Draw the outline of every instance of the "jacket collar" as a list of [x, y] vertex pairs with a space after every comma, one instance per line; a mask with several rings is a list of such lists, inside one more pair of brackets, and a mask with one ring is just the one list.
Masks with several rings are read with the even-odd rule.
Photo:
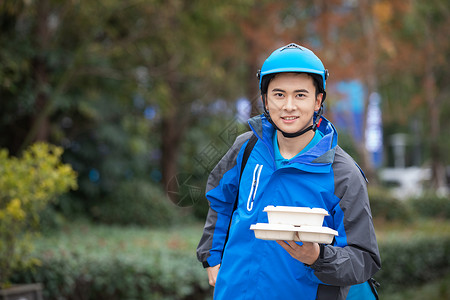
[[[309, 172], [328, 172], [334, 160], [334, 156], [337, 144], [337, 132], [332, 123], [322, 116], [322, 120], [317, 130], [320, 130], [323, 136], [319, 143], [309, 150], [292, 160], [292, 166], [296, 167]], [[249, 119], [248, 123], [255, 134], [270, 150], [273, 155], [273, 149], [272, 138], [275, 131], [274, 127], [270, 124], [263, 114]]]

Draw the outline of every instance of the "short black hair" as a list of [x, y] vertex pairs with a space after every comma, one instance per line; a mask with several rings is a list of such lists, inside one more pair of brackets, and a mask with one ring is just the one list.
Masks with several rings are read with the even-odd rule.
[[[315, 87], [316, 91], [316, 97], [318, 96], [317, 95], [324, 92], [323, 85], [323, 79], [321, 75], [313, 73], [303, 73], [308, 75], [313, 79], [313, 83]], [[261, 84], [261, 94], [263, 95], [267, 94], [269, 82], [277, 75], [281, 73], [271, 73], [262, 77]]]

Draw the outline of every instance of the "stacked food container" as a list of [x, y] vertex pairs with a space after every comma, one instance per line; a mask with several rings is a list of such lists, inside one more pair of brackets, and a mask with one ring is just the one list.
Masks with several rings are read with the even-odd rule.
[[265, 207], [264, 212], [268, 213], [268, 223], [259, 223], [251, 225], [250, 229], [254, 231], [256, 238], [266, 240], [291, 240], [305, 242], [314, 242], [324, 244], [331, 244], [334, 237], [338, 235], [338, 231], [323, 226], [324, 217], [329, 214], [325, 209], [319, 208], [300, 207], [280, 206], [269, 206]]

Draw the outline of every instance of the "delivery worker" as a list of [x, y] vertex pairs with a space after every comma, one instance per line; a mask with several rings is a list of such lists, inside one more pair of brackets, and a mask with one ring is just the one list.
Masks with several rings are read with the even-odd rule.
[[[239, 136], [231, 148], [212, 171], [207, 181], [206, 196], [210, 206], [203, 234], [197, 249], [197, 256], [207, 271], [210, 285], [214, 286], [214, 300], [243, 299], [345, 299], [351, 286], [367, 282], [380, 268], [380, 258], [374, 230], [364, 174], [354, 161], [337, 143], [338, 139], [337, 132], [333, 125], [322, 116], [328, 72], [318, 57], [309, 49], [293, 43], [275, 50], [265, 61], [259, 73], [259, 84], [264, 113], [249, 120], [250, 131]], [[262, 210], [268, 205], [323, 208], [330, 213], [325, 217], [323, 225], [339, 232], [330, 245], [307, 242], [257, 240], [250, 227], [253, 223], [268, 223], [267, 213]], [[255, 142], [241, 175], [242, 163], [245, 149], [252, 136]]]

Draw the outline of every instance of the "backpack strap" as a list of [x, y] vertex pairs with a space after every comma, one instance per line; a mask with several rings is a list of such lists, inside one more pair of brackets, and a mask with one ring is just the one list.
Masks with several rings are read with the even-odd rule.
[[[232, 220], [232, 216], [237, 208], [239, 196], [239, 188], [242, 175], [247, 162], [251, 152], [255, 145], [258, 139], [255, 134], [254, 135], [253, 133], [249, 139], [244, 151], [242, 160], [240, 173], [239, 177], [239, 181], [237, 193], [230, 219], [230, 222], [228, 227], [227, 234], [225, 240], [223, 249], [225, 249], [225, 247], [227, 243]], [[222, 251], [222, 257], [223, 255], [223, 251]]]
[[235, 199], [234, 204], [232, 215], [237, 208], [239, 195], [239, 188], [242, 175], [247, 162], [251, 152], [255, 145], [258, 139], [257, 138], [255, 134], [252, 134], [245, 148], [242, 160], [240, 173], [239, 180], [238, 189], [236, 197], [236, 201]]
[[377, 282], [374, 278], [370, 278], [368, 281], [369, 283], [370, 289], [371, 287], [372, 292], [376, 299], [377, 300], [379, 299], [377, 290], [375, 289], [378, 288], [380, 285], [381, 284]]

